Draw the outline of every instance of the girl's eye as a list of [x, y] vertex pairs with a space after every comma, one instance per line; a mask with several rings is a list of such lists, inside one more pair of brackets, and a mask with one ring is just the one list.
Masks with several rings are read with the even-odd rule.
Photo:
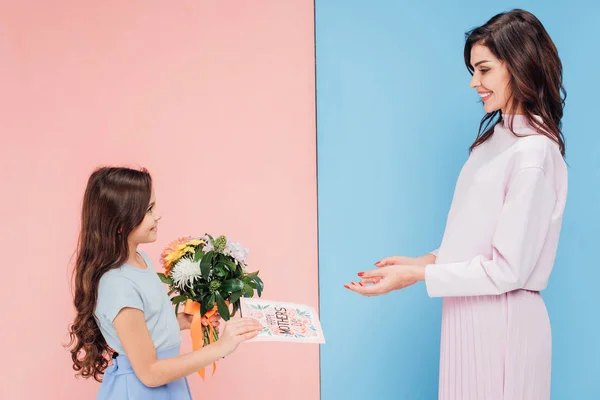
[[146, 211], [150, 213], [153, 211], [153, 207], [151, 207]]
[[479, 71], [483, 74], [484, 74], [488, 71], [490, 70], [488, 69], [480, 69]]

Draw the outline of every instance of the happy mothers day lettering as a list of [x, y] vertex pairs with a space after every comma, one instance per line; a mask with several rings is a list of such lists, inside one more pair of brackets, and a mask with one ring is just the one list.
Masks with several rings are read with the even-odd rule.
[[298, 327], [302, 327], [303, 325], [302, 321], [295, 319], [291, 319], [291, 322], [286, 308], [282, 307], [274, 307], [275, 314], [267, 314], [266, 317], [267, 323], [271, 326], [277, 325], [280, 334], [293, 334], [290, 328], [294, 326]]

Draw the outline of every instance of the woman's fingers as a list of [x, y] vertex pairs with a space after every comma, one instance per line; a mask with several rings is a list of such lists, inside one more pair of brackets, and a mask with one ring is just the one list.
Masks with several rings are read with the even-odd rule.
[[392, 265], [397, 263], [399, 257], [397, 256], [390, 256], [392, 257], [387, 257], [383, 258], [374, 264], [375, 266], [379, 267], [383, 267], [388, 265]]
[[363, 279], [371, 279], [378, 278], [380, 279], [384, 277], [387, 273], [388, 272], [386, 268], [382, 267], [379, 268], [362, 272], [359, 272], [357, 275]]
[[384, 286], [381, 285], [381, 283], [388, 274], [388, 269], [383, 267], [377, 269], [361, 272], [357, 274], [362, 278], [358, 283], [356, 282], [352, 282], [348, 284], [344, 286], [349, 289], [365, 295], [370, 295], [383, 294]]
[[377, 277], [375, 278], [365, 278], [361, 279], [358, 283], [359, 285], [376, 284], [380, 282], [381, 278]]
[[389, 291], [386, 284], [384, 280], [382, 280], [376, 284], [371, 285], [367, 286], [365, 285], [353, 284], [345, 285], [346, 288], [350, 290], [366, 296], [374, 296], [388, 293]]

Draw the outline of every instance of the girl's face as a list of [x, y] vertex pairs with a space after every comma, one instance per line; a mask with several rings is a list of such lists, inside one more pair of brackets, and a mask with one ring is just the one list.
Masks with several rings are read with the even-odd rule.
[[509, 84], [510, 82], [510, 75], [505, 63], [496, 58], [488, 48], [481, 44], [475, 44], [471, 50], [471, 64], [474, 69], [473, 76], [469, 86], [476, 89], [483, 102], [486, 113], [490, 113], [499, 110], [504, 114], [520, 114], [518, 109], [514, 110], [510, 102], [511, 93]]
[[136, 245], [144, 243], [150, 243], [156, 241], [157, 235], [158, 222], [161, 218], [161, 216], [156, 209], [156, 199], [154, 191], [152, 191], [151, 198], [143, 221], [129, 234], [129, 243]]

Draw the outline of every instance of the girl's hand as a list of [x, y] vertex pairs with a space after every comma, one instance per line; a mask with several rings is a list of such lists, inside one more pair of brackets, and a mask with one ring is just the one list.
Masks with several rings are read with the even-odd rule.
[[345, 287], [360, 294], [367, 296], [375, 296], [389, 293], [394, 290], [402, 289], [411, 285], [420, 280], [424, 280], [425, 267], [421, 265], [388, 265], [377, 269], [359, 273], [359, 276], [363, 279], [358, 283], [352, 282], [351, 284], [345, 285]]
[[212, 345], [219, 346], [222, 358], [230, 354], [235, 351], [239, 344], [243, 342], [251, 339], [257, 336], [259, 332], [263, 329], [262, 325], [256, 320], [249, 318], [242, 318], [235, 320], [231, 320], [226, 323], [218, 341]]
[[[177, 314], [177, 319], [181, 330], [190, 329], [193, 316], [182, 312]], [[220, 314], [216, 313], [208, 319], [203, 316], [201, 321], [203, 326], [207, 326], [210, 322], [214, 328], [218, 328], [220, 324], [220, 318], [221, 320]]]
[[179, 324], [180, 330], [185, 330], [190, 329], [193, 316], [192, 315], [181, 312], [177, 314], [177, 320]]
[[220, 324], [221, 317], [219, 313], [218, 312], [209, 318], [203, 317], [201, 321], [203, 326], [209, 326], [209, 322], [214, 328], [218, 328]]

